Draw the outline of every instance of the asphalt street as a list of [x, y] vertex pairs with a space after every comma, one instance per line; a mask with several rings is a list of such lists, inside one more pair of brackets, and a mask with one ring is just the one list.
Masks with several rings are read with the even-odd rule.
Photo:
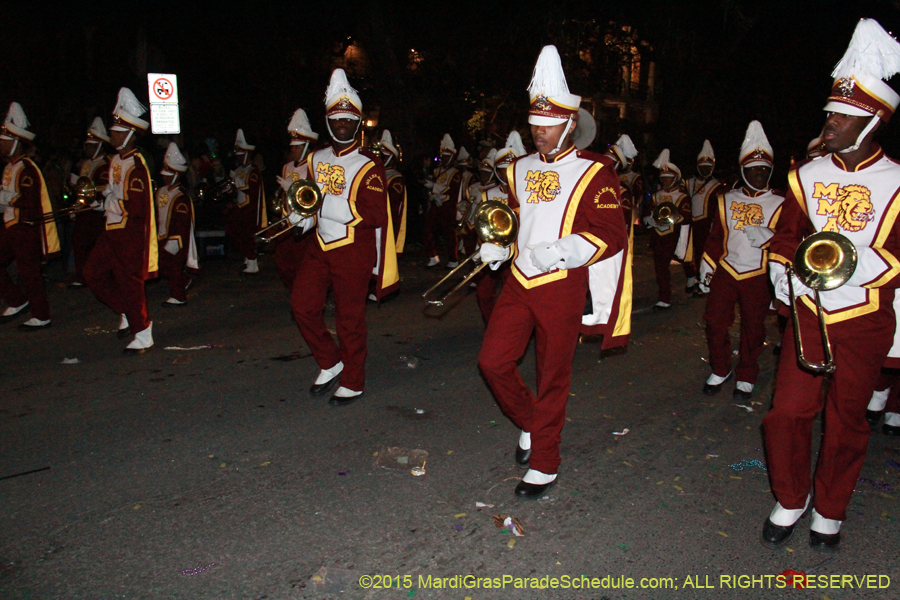
[[[563, 441], [559, 483], [540, 501], [517, 501], [512, 492], [522, 472], [512, 460], [518, 432], [497, 407], [475, 364], [484, 329], [472, 292], [459, 295], [444, 310], [424, 309], [419, 295], [445, 271], [424, 269], [421, 250], [401, 258], [401, 294], [368, 310], [369, 348], [365, 397], [353, 405], [337, 409], [306, 392], [318, 370], [289, 314], [288, 297], [269, 256], [262, 256], [260, 276], [242, 278], [238, 259], [208, 260], [182, 308], [162, 309], [167, 283], [151, 282], [147, 290], [156, 348], [145, 356], [125, 357], [115, 331], [119, 320], [87, 290], [68, 289], [59, 263], [48, 269], [53, 328], [23, 333], [11, 322], [0, 329], [0, 599], [256, 599], [337, 598], [392, 600], [403, 598], [569, 600], [588, 599], [899, 598], [900, 440], [873, 431], [869, 453], [844, 526], [842, 552], [831, 563], [808, 547], [805, 520], [786, 551], [774, 552], [759, 544], [760, 529], [774, 503], [767, 478], [760, 425], [771, 399], [776, 357], [764, 350], [761, 377], [751, 403], [732, 399], [730, 387], [710, 398], [700, 392], [709, 371], [702, 317], [704, 301], [686, 295], [681, 268], [672, 266], [676, 296], [672, 310], [653, 313], [656, 289], [646, 235], [636, 239], [633, 333], [627, 352], [603, 357], [595, 343], [578, 345]], [[816, 578], [817, 589], [778, 589], [774, 577], [788, 570], [853, 578]], [[534, 355], [531, 347], [520, 366], [525, 382], [534, 383]], [[502, 525], [506, 516], [517, 518], [522, 537]], [[769, 341], [777, 338], [775, 318], [769, 318]]]

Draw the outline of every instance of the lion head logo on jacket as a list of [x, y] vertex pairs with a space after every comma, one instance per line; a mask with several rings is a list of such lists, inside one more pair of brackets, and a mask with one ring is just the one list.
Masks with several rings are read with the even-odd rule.
[[839, 205], [837, 221], [839, 227], [844, 230], [854, 232], [861, 231], [869, 221], [874, 220], [875, 212], [870, 199], [870, 190], [862, 185], [847, 185], [840, 189], [838, 195]]
[[762, 208], [759, 204], [748, 203], [744, 202], [732, 202], [731, 206], [732, 214], [732, 219], [735, 221], [734, 230], [744, 230], [745, 226], [764, 226], [764, 216]]
[[341, 195], [346, 185], [345, 172], [343, 166], [324, 164], [320, 163], [317, 167], [317, 183], [325, 184], [322, 189], [323, 193], [337, 196]]

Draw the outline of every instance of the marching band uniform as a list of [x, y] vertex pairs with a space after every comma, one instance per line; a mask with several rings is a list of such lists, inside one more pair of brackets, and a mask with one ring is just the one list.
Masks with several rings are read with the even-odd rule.
[[146, 110], [128, 88], [121, 88], [111, 129], [115, 136], [111, 141], [122, 140], [110, 162], [108, 186], [104, 192], [105, 228], [90, 255], [84, 270], [85, 281], [97, 298], [122, 317], [118, 337], [123, 338], [132, 332], [135, 337], [125, 350], [126, 354], [142, 354], [153, 347], [152, 324], [148, 315], [144, 285], [145, 281], [156, 276], [158, 268], [158, 251], [152, 182], [145, 160], [135, 148], [135, 135], [146, 131], [150, 124], [140, 117]]
[[434, 181], [426, 181], [426, 185], [430, 190], [429, 196], [433, 204], [426, 215], [423, 236], [423, 244], [425, 252], [429, 259], [426, 267], [434, 267], [440, 263], [436, 242], [436, 235], [443, 237], [448, 257], [447, 268], [458, 265], [458, 254], [454, 227], [457, 202], [460, 194], [462, 175], [458, 168], [452, 165], [457, 152], [450, 134], [445, 134], [440, 146], [441, 165], [434, 171]]
[[[374, 273], [379, 279], [375, 292], [377, 301], [397, 288], [399, 280], [384, 168], [380, 159], [360, 145], [354, 135], [346, 139], [337, 139], [328, 119], [361, 121], [362, 104], [357, 93], [349, 84], [343, 69], [334, 69], [326, 95], [326, 124], [335, 144], [312, 153], [308, 158], [308, 169], [324, 194], [324, 201], [316, 217], [297, 220], [306, 232], [316, 226], [316, 242], [311, 245], [298, 271], [291, 299], [294, 318], [321, 371], [310, 391], [314, 395], [325, 394], [340, 380], [341, 385], [329, 401], [334, 407], [349, 404], [362, 396], [365, 383], [364, 371], [367, 349], [366, 301], [369, 279]], [[328, 287], [333, 289], [336, 311], [337, 344], [325, 325], [323, 314]]]
[[607, 153], [613, 159], [615, 168], [619, 174], [621, 201], [622, 208], [627, 230], [631, 232], [635, 216], [639, 211], [643, 193], [643, 185], [641, 176], [632, 170], [635, 158], [638, 153], [631, 139], [627, 134], [623, 134], [609, 149]]
[[[462, 225], [468, 214], [476, 197], [470, 195], [474, 188], [480, 185], [480, 180], [471, 169], [473, 159], [466, 149], [461, 146], [457, 158], [457, 162], [461, 175], [460, 185], [454, 218], [454, 233], [457, 244], [457, 251], [468, 255], [474, 251], [477, 244], [477, 237], [473, 231]], [[447, 267], [452, 268], [458, 265], [458, 263], [448, 263]], [[458, 232], [461, 227], [464, 233]]]
[[[504, 413], [522, 430], [516, 452], [516, 463], [531, 467], [515, 490], [518, 498], [538, 498], [556, 482], [561, 431], [564, 423], [573, 360], [593, 268], [609, 257], [621, 257], [628, 243], [619, 205], [617, 177], [612, 169], [598, 160], [598, 155], [580, 151], [573, 147], [570, 136], [580, 97], [569, 93], [556, 48], [548, 45], [541, 52], [529, 90], [532, 99], [529, 115], [533, 135], [561, 131], [557, 148], [548, 154], [534, 153], [518, 159], [507, 168], [511, 197], [519, 201], [521, 214], [518, 235], [513, 250], [485, 242], [480, 250], [482, 259], [492, 263], [512, 257], [511, 272], [489, 321], [478, 363]], [[538, 387], [536, 395], [524, 385], [516, 367], [527, 346], [533, 332], [536, 336]], [[603, 298], [608, 302], [618, 295], [615, 279]], [[548, 131], [547, 126], [564, 126]]]
[[704, 144], [697, 158], [697, 174], [686, 181], [686, 191], [691, 199], [692, 214], [691, 233], [693, 238], [692, 245], [695, 251], [695, 260], [693, 264], [692, 275], [688, 277], [687, 287], [696, 291], [697, 280], [695, 275], [699, 272], [703, 253], [710, 230], [715, 220], [715, 216], [712, 211], [716, 208], [715, 200], [718, 189], [722, 182], [712, 176], [715, 165], [715, 155], [709, 140], [704, 140]]
[[[284, 164], [278, 182], [285, 194], [295, 181], [310, 179], [306, 160], [310, 145], [318, 140], [318, 134], [312, 131], [308, 118], [304, 110], [298, 108], [294, 113], [288, 125], [288, 131], [291, 138], [290, 145], [297, 158]], [[274, 259], [279, 276], [290, 292], [292, 290], [297, 271], [311, 241], [311, 235], [297, 235], [296, 229], [293, 233], [280, 236], [275, 243]]]
[[[712, 372], [704, 387], [704, 394], [711, 395], [718, 393], [724, 383], [732, 374], [732, 345], [729, 331], [735, 319], [735, 304], [740, 304], [740, 344], [739, 363], [735, 371], [737, 381], [734, 395], [746, 399], [750, 398], [759, 371], [758, 358], [764, 347], [766, 332], [764, 321], [772, 299], [768, 277], [768, 258], [763, 246], [776, 228], [785, 196], [768, 188], [756, 190], [750, 182], [742, 187], [728, 191], [720, 190], [715, 197], [717, 207], [711, 233], [705, 247], [700, 268], [700, 290], [709, 293], [704, 316], [707, 322], [706, 332]], [[773, 167], [773, 153], [760, 124], [753, 120], [741, 148], [740, 168], [759, 166]]]
[[[75, 266], [75, 278], [70, 287], [84, 287], [83, 270], [91, 251], [99, 238], [105, 226], [104, 210], [101, 202], [93, 201], [94, 210], [83, 211], [73, 216], [72, 244]], [[70, 173], [69, 183], [74, 185], [80, 177], [87, 177], [93, 185], [103, 187], [108, 186], [109, 166], [109, 158], [104, 151], [104, 144], [109, 144], [109, 138], [101, 117], [96, 117], [89, 128], [85, 142], [86, 158], [79, 163], [76, 173]]]
[[381, 152], [386, 172], [388, 195], [391, 208], [391, 214], [395, 237], [395, 249], [397, 254], [402, 253], [405, 245], [407, 226], [407, 193], [405, 180], [402, 174], [398, 169], [399, 163], [399, 152], [394, 145], [390, 131], [384, 130], [380, 143]]
[[[658, 300], [653, 310], [663, 310], [671, 307], [672, 295], [670, 264], [674, 257], [683, 262], [686, 276], [690, 276], [689, 262], [693, 256], [690, 244], [691, 203], [681, 184], [681, 173], [677, 166], [670, 162], [668, 149], [664, 149], [652, 166], [660, 170], [661, 188], [652, 194], [648, 214], [644, 218], [644, 224], [648, 227], [652, 227], [651, 242], [658, 292]], [[658, 224], [653, 221], [651, 212], [658, 205], [665, 202], [671, 202], [677, 207], [682, 221], [673, 225]]]
[[163, 186], [156, 192], [158, 243], [164, 250], [160, 253], [159, 274], [168, 279], [170, 297], [163, 303], [163, 307], [184, 306], [187, 300], [186, 290], [192, 280], [185, 274], [185, 270], [193, 274], [199, 271], [198, 257], [194, 234], [194, 214], [192, 200], [183, 181], [179, 181], [178, 177], [183, 177], [188, 167], [187, 162], [175, 143], [171, 142], [166, 152], [162, 174], [165, 178], [172, 178], [172, 183]]
[[245, 267], [242, 272], [248, 274], [259, 273], [255, 235], [258, 230], [267, 225], [265, 191], [259, 167], [250, 157], [256, 146], [247, 143], [242, 129], [238, 129], [235, 143], [235, 154], [242, 159], [241, 165], [229, 173], [236, 189], [236, 205], [231, 211], [226, 228], [226, 235], [232, 239], [237, 249], [245, 257]]
[[[825, 400], [821, 399], [823, 378], [798, 367], [791, 322], [785, 332], [773, 406], [763, 421], [771, 486], [778, 503], [763, 527], [762, 542], [775, 549], [790, 540], [795, 524], [811, 504], [810, 546], [819, 551], [834, 552], [839, 549], [841, 524], [866, 455], [869, 429], [864, 413], [891, 345], [895, 329], [894, 290], [900, 282], [900, 243], [896, 219], [900, 206], [897, 196], [900, 185], [900, 167], [872, 141], [871, 133], [880, 121], [888, 122], [900, 101], [900, 97], [886, 84], [900, 58], [900, 45], [873, 20], [860, 20], [847, 51], [833, 73], [835, 80], [825, 110], [829, 112], [822, 136], [831, 154], [793, 166], [788, 177], [789, 185], [778, 230], [770, 244], [770, 273], [778, 298], [787, 303], [785, 264], [791, 261], [799, 242], [810, 232], [837, 231], [855, 245], [859, 259], [854, 273], [842, 287], [820, 293], [836, 365]], [[809, 289], [796, 279], [800, 325], [804, 338], [819, 340], [818, 321]], [[826, 422], [814, 478], [810, 481], [812, 431], [816, 414], [824, 408]], [[819, 344], [807, 344], [808, 360], [822, 360], [823, 350]], [[846, 140], [865, 124], [869, 120], [852, 144]]]
[[[59, 253], [60, 247], [55, 220], [47, 217], [53, 210], [41, 171], [33, 161], [25, 155], [24, 142], [31, 142], [36, 134], [27, 129], [30, 125], [21, 106], [13, 101], [0, 131], [0, 147], [7, 163], [4, 168], [0, 196], [4, 226], [0, 228], [0, 295], [8, 306], [2, 314], [2, 322], [10, 321], [30, 306], [32, 317], [19, 327], [30, 330], [51, 326], [50, 309], [41, 272], [42, 258]], [[14, 283], [5, 268], [15, 260], [20, 284]]]

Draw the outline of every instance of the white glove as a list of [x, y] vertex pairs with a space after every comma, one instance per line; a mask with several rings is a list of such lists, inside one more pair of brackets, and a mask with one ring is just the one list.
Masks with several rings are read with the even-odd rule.
[[287, 217], [292, 226], [295, 226], [311, 217], [299, 215], [295, 212], [291, 212]]
[[441, 207], [443, 205], [443, 201], [440, 196], [441, 195], [432, 195], [432, 199], [437, 207]]
[[704, 294], [708, 294], [710, 291], [710, 287], [702, 282], [698, 284], [699, 290]]
[[282, 176], [276, 176], [277, 182], [285, 192], [289, 190], [290, 187], [293, 183], [293, 179], [281, 177]]
[[642, 219], [642, 223], [648, 228], [655, 227], [655, 223], [652, 217], [653, 216], [648, 215]]
[[766, 227], [749, 225], [744, 225], [744, 231], [750, 242], [752, 247], [756, 248], [760, 248], [772, 238], [775, 232], [771, 229]]
[[92, 209], [99, 212], [104, 212], [105, 208], [104, 207], [104, 203], [100, 201], [94, 201], [91, 205]]
[[531, 251], [531, 260], [533, 265], [539, 270], [543, 272], [548, 272], [551, 270], [559, 268], [565, 268], [565, 263], [562, 259], [562, 255], [559, 250], [556, 242], [542, 242], [527, 246]]
[[176, 255], [180, 249], [179, 241], [174, 239], [169, 239], [164, 246], [164, 250], [170, 254]]
[[7, 190], [0, 190], [0, 205], [9, 206], [10, 202], [17, 196], [14, 192]]
[[[776, 282], [774, 288], [776, 298], [780, 300], [787, 306], [790, 302], [787, 274], [782, 274]], [[814, 291], [802, 283], [794, 274], [791, 275], [795, 296], [797, 297], [805, 295], [813, 295]]]
[[74, 185], [77, 181], [79, 177], [79, 176], [74, 173], [70, 173], [69, 178], [69, 184]]
[[491, 243], [482, 244], [478, 254], [482, 262], [490, 263], [491, 270], [497, 270], [501, 265], [505, 261], [510, 257], [510, 249]]
[[434, 187], [435, 183], [435, 182], [430, 180], [426, 180], [424, 183], [425, 188], [430, 190]]
[[112, 186], [108, 185], [102, 189], [101, 193], [104, 197], [105, 198], [109, 198], [113, 193]]
[[304, 233], [310, 230], [315, 223], [315, 218], [312, 216], [307, 216], [305, 217], [292, 212], [292, 213], [288, 215], [288, 219], [292, 226], [301, 228]]

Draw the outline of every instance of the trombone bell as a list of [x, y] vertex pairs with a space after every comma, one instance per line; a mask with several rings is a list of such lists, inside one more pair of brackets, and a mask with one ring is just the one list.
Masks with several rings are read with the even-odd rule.
[[652, 214], [653, 221], [659, 225], [673, 226], [681, 222], [683, 218], [680, 214], [677, 206], [671, 202], [662, 202], [654, 207]]
[[[858, 260], [856, 249], [848, 238], [835, 232], [818, 232], [806, 238], [798, 247], [795, 253], [793, 263], [786, 265], [785, 272], [788, 277], [788, 286], [794, 332], [794, 339], [799, 363], [805, 368], [817, 373], [829, 374], [834, 372], [835, 366], [819, 292], [836, 289], [846, 283], [855, 271]], [[813, 290], [823, 349], [824, 362], [820, 363], [812, 363], [806, 360], [804, 356], [798, 315], [792, 279], [794, 273], [802, 283]]]

